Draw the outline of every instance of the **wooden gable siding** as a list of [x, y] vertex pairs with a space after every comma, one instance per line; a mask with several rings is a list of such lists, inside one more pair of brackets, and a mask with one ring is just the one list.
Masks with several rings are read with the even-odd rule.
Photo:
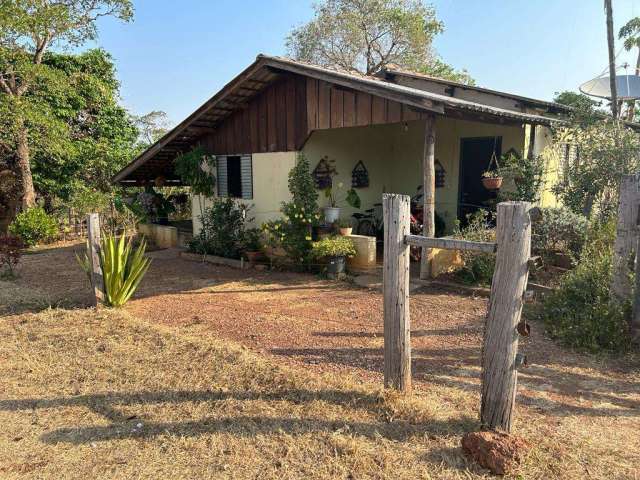
[[243, 108], [233, 113], [222, 121], [215, 131], [204, 136], [200, 140], [210, 153], [221, 155], [274, 152], [281, 151], [293, 151], [301, 149], [309, 134], [315, 130], [404, 122], [426, 118], [426, 114], [406, 105], [362, 92], [353, 90], [320, 80], [296, 75], [288, 75], [270, 85], [246, 103]]
[[246, 103], [243, 108], [234, 112], [221, 122], [215, 131], [202, 137], [200, 141], [211, 154], [223, 155], [285, 151], [293, 151], [301, 148], [308, 135], [306, 120], [306, 81], [303, 76], [289, 75], [276, 81]]
[[426, 118], [426, 114], [401, 103], [368, 94], [329, 83], [322, 80], [307, 78], [306, 92], [307, 100], [307, 123], [309, 132], [319, 129], [324, 129], [372, 125], [377, 124], [395, 123]]

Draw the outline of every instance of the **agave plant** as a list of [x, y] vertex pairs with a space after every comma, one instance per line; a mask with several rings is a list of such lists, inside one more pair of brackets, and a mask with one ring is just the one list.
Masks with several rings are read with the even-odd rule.
[[[101, 241], [100, 260], [104, 282], [105, 304], [114, 307], [120, 307], [128, 301], [135, 291], [150, 265], [151, 261], [143, 256], [147, 245], [144, 239], [134, 251], [131, 237], [127, 240], [124, 235], [117, 238], [112, 235], [105, 235]], [[89, 274], [90, 265], [87, 253], [82, 257], [77, 257], [82, 268]]]

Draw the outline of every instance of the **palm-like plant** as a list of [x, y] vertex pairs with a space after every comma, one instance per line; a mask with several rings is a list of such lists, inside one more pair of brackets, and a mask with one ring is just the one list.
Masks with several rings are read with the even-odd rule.
[[[626, 51], [630, 51], [634, 48], [638, 48], [638, 55], [636, 65], [635, 75], [640, 76], [640, 17], [634, 17], [623, 26], [621, 28], [618, 35], [620, 40], [624, 39], [624, 47]], [[627, 120], [633, 121], [635, 110], [635, 101], [631, 100], [628, 107]]]
[[[151, 263], [150, 259], [144, 257], [146, 246], [144, 239], [134, 251], [132, 238], [126, 239], [124, 235], [117, 238], [112, 235], [105, 235], [101, 241], [100, 260], [103, 276], [105, 293], [105, 303], [110, 306], [115, 307], [123, 306], [132, 296], [149, 267]], [[86, 252], [83, 257], [77, 257], [82, 268], [90, 275], [90, 263]]]

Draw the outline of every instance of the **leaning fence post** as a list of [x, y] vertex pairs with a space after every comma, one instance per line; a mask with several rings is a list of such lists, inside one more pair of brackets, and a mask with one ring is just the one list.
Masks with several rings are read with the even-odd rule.
[[410, 316], [409, 311], [409, 284], [410, 264], [409, 245], [405, 243], [405, 235], [410, 234], [410, 196], [395, 194], [383, 194], [384, 241], [383, 290], [384, 304], [384, 383], [386, 388], [391, 387], [407, 393], [411, 388]]
[[632, 286], [630, 280], [630, 267], [633, 253], [636, 247], [636, 238], [638, 218], [638, 207], [640, 203], [640, 175], [623, 175], [621, 181], [620, 186], [616, 235], [614, 246], [613, 267], [610, 288], [613, 300], [625, 301], [631, 297]]
[[91, 271], [91, 282], [93, 290], [93, 305], [96, 306], [104, 299], [104, 283], [103, 274], [100, 262], [100, 222], [98, 213], [92, 213], [87, 215], [88, 236], [88, 255]]
[[528, 278], [528, 261], [530, 257], [531, 235], [530, 204], [526, 202], [507, 202], [498, 204], [496, 233], [497, 249], [495, 269], [491, 289], [491, 295], [485, 328], [482, 355], [482, 395], [480, 416], [483, 427], [495, 430], [510, 431], [515, 400], [517, 377], [516, 357], [518, 345], [518, 337], [517, 326], [519, 322]]

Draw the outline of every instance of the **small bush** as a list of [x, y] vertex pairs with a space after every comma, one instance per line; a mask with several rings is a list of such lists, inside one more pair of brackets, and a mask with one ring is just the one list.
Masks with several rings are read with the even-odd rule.
[[211, 207], [207, 208], [200, 217], [202, 227], [199, 233], [189, 245], [190, 250], [194, 252], [229, 258], [239, 258], [245, 231], [245, 219], [248, 207], [229, 198], [215, 198]]
[[[473, 284], [490, 285], [493, 275], [495, 267], [495, 254], [464, 251], [460, 253], [465, 264], [456, 271], [456, 275], [462, 282]], [[489, 211], [482, 209], [468, 216], [468, 223], [466, 227], [462, 229], [458, 228], [455, 237], [471, 241], [490, 242], [495, 242], [495, 229], [491, 225], [491, 221], [492, 217]]]
[[55, 219], [47, 214], [41, 207], [35, 207], [19, 213], [9, 228], [10, 233], [21, 238], [26, 247], [30, 247], [40, 243], [48, 241], [55, 237], [58, 231], [57, 223]]
[[584, 216], [577, 214], [566, 208], [546, 208], [542, 210], [542, 219], [533, 225], [532, 234], [532, 250], [547, 260], [553, 252], [561, 252], [567, 254], [575, 261], [577, 261], [584, 244], [588, 226], [588, 221]]
[[627, 322], [630, 312], [630, 302], [622, 304], [611, 301], [609, 286], [612, 270], [613, 244], [615, 233], [615, 224], [610, 222], [604, 225], [596, 225], [589, 231], [587, 245], [576, 268], [565, 275], [558, 290], [545, 298], [540, 309], [540, 315], [550, 336], [558, 340], [565, 345], [582, 351], [595, 352], [602, 351], [617, 352], [626, 349], [628, 345], [628, 335]]
[[[145, 257], [146, 243], [143, 239], [134, 251], [132, 238], [126, 239], [123, 234], [119, 239], [111, 235], [107, 235], [101, 240], [100, 259], [104, 283], [105, 304], [112, 307], [121, 307], [130, 299], [150, 266], [151, 260]], [[91, 268], [89, 259], [88, 244], [87, 249], [83, 256], [76, 256], [79, 263], [91, 281]]]
[[11, 235], [0, 235], [0, 277], [6, 277], [11, 278], [15, 277], [15, 269], [19, 263], [21, 258], [24, 245], [23, 241], [19, 237]]
[[338, 236], [334, 237], [328, 237], [313, 243], [311, 254], [313, 258], [319, 259], [335, 257], [353, 257], [357, 253], [353, 242], [350, 238], [343, 236]]
[[266, 234], [271, 245], [282, 247], [290, 259], [294, 261], [297, 266], [303, 269], [308, 267], [312, 245], [312, 227], [317, 224], [320, 217], [318, 213], [318, 196], [315, 186], [315, 182], [310, 170], [309, 164], [304, 155], [300, 154], [295, 167], [290, 171], [288, 187], [292, 197], [292, 201], [283, 203], [281, 209], [282, 219], [265, 223], [262, 227]]

